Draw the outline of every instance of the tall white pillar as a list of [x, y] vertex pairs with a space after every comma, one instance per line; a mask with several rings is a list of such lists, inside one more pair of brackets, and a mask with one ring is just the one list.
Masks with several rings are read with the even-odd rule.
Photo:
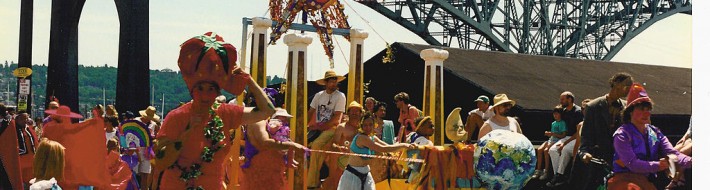
[[250, 74], [261, 88], [266, 86], [266, 68], [267, 48], [269, 39], [267, 34], [267, 30], [271, 27], [272, 21], [271, 19], [259, 17], [253, 17], [252, 20], [253, 31], [252, 38], [251, 58], [250, 63]]
[[446, 50], [430, 48], [421, 51], [420, 56], [425, 61], [424, 92], [423, 108], [424, 115], [430, 116], [434, 125], [436, 130], [433, 139], [434, 144], [440, 146], [444, 144], [444, 124], [445, 120], [444, 109], [444, 99], [443, 62], [448, 58], [449, 54]]
[[364, 93], [364, 83], [363, 85], [364, 75], [363, 57], [364, 47], [364, 41], [369, 35], [366, 31], [359, 29], [350, 29], [350, 61], [349, 68], [348, 81], [347, 102], [355, 101], [359, 103], [364, 105], [363, 99]]
[[[295, 142], [307, 146], [307, 125], [308, 99], [307, 79], [305, 73], [307, 73], [307, 47], [312, 41], [311, 37], [301, 34], [287, 34], [284, 38], [284, 43], [288, 46], [287, 81], [286, 93], [285, 98], [286, 110], [293, 116], [290, 121], [291, 132], [290, 137]], [[305, 165], [298, 167], [296, 171], [290, 167], [287, 174], [289, 189], [307, 189], [306, 185], [307, 173]], [[298, 163], [308, 163], [301, 154], [294, 157]]]

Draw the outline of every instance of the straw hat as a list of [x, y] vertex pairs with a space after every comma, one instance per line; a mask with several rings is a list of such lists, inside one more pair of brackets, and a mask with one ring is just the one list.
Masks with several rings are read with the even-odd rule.
[[330, 78], [337, 78], [337, 82], [340, 82], [345, 79], [345, 77], [337, 75], [334, 70], [328, 70], [330, 71], [326, 71], [323, 78], [316, 81], [317, 84], [321, 85], [325, 85], [325, 81]]
[[52, 115], [64, 117], [77, 118], [83, 118], [83, 116], [77, 113], [75, 113], [71, 112], [70, 108], [67, 106], [61, 105], [63, 106], [59, 106], [59, 108], [52, 110], [46, 110], [45, 113]]
[[276, 112], [272, 115], [272, 118], [274, 118], [278, 116], [283, 116], [288, 118], [292, 118], [293, 116], [288, 113], [285, 109], [281, 108], [276, 108]]
[[140, 110], [139, 113], [141, 117], [148, 117], [153, 119], [154, 120], [160, 120], [160, 116], [156, 115], [156, 108], [152, 106], [148, 106], [145, 110]]
[[511, 103], [513, 107], [514, 105], [515, 107], [516, 102], [512, 100], [509, 99], [506, 94], [497, 94], [494, 98], [494, 105], [491, 107], [495, 107], [505, 103]]

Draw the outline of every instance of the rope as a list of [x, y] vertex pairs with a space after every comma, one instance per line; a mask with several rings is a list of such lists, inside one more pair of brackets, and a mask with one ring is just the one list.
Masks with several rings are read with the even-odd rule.
[[367, 24], [370, 29], [382, 40], [386, 43], [388, 42], [374, 29], [374, 28], [370, 23], [369, 21], [368, 21], [355, 10], [355, 9], [351, 7], [347, 1], [347, 0], [342, 1], [362, 20]]
[[364, 154], [348, 153], [331, 151], [310, 149], [308, 150], [312, 153], [314, 152], [318, 153], [335, 154], [350, 156], [355, 156], [372, 158], [390, 160], [402, 161], [409, 162], [424, 163], [425, 161], [424, 159], [406, 158], [401, 158], [389, 156], [379, 155], [370, 155]]
[[349, 69], [349, 63], [346, 56], [345, 55], [343, 51], [341, 46], [340, 45], [338, 40], [336, 39], [338, 38], [333, 37], [335, 38], [333, 38], [336, 43], [336, 45], [337, 45], [340, 52], [343, 57], [344, 61], [348, 67]]

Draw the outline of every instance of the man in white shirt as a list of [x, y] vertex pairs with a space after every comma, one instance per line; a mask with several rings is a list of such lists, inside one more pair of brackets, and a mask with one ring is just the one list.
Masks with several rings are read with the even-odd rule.
[[474, 102], [477, 108], [469, 112], [464, 129], [469, 135], [469, 142], [473, 142], [477, 141], [478, 133], [484, 122], [490, 118], [495, 115], [493, 110], [488, 97], [484, 95], [480, 95]]
[[[325, 90], [318, 92], [314, 97], [310, 104], [310, 108], [308, 112], [309, 126], [309, 130], [315, 130], [322, 131], [320, 135], [312, 142], [310, 143], [311, 149], [319, 150], [328, 149], [332, 146], [325, 146], [330, 145], [334, 135], [335, 129], [339, 124], [342, 116], [345, 110], [346, 98], [344, 94], [338, 90], [338, 83], [344, 79], [344, 76], [339, 76], [333, 71], [331, 70], [326, 72], [323, 78], [316, 81], [317, 84], [325, 86]], [[307, 184], [309, 188], [316, 188], [320, 186], [320, 168], [324, 162], [325, 156], [324, 154], [312, 154], [308, 166]]]

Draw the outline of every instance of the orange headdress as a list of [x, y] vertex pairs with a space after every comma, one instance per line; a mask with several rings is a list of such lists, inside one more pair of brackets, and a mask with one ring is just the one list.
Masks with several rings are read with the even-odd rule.
[[194, 85], [200, 82], [213, 82], [218, 83], [219, 87], [233, 94], [241, 94], [243, 91], [250, 76], [247, 74], [233, 74], [232, 70], [236, 69], [237, 52], [234, 46], [224, 41], [222, 37], [211, 32], [191, 38], [184, 42], [181, 46], [180, 54], [178, 60], [178, 64], [184, 81], [186, 82], [188, 89], [192, 89]]

